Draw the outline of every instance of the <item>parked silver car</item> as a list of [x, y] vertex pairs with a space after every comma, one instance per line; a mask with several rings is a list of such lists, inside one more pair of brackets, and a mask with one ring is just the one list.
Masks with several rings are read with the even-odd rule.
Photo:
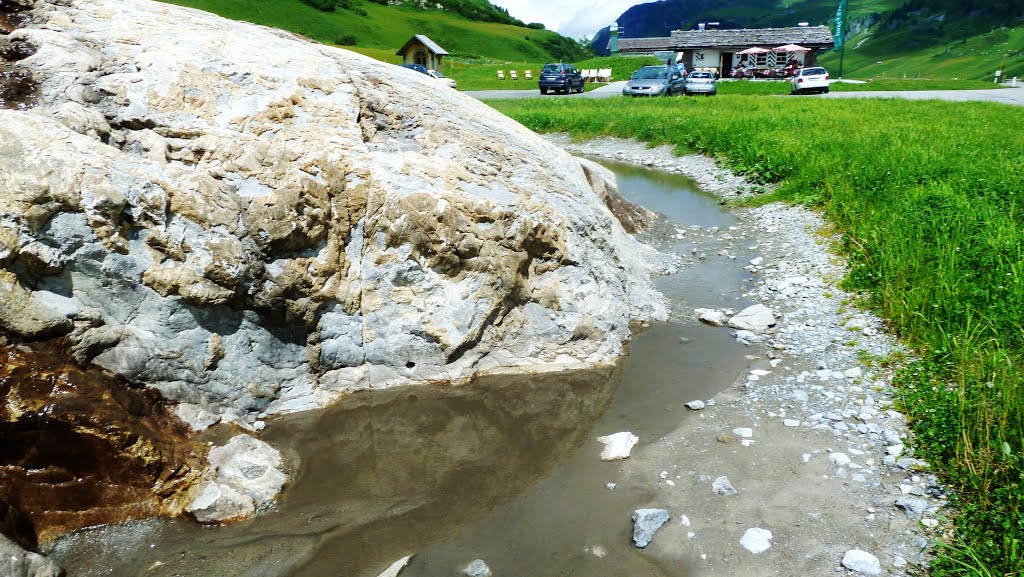
[[645, 66], [635, 72], [622, 90], [623, 96], [669, 96], [683, 92], [684, 81], [681, 72], [674, 66], [661, 65], [663, 66]]
[[694, 94], [717, 95], [717, 80], [714, 73], [707, 71], [694, 71], [689, 74], [685, 82], [684, 93], [688, 95]]

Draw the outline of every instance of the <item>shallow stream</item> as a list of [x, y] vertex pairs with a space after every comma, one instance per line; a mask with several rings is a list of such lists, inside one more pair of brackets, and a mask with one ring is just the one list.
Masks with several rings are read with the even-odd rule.
[[[658, 278], [658, 286], [672, 301], [673, 318], [636, 334], [621, 365], [613, 368], [551, 375], [483, 378], [468, 386], [403, 388], [351, 395], [327, 411], [287, 416], [271, 423], [263, 437], [284, 452], [294, 465], [293, 479], [275, 509], [247, 522], [217, 528], [164, 519], [82, 531], [58, 542], [51, 555], [74, 577], [108, 575], [119, 576], [375, 577], [397, 559], [414, 554], [402, 577], [457, 575], [472, 559], [483, 558], [498, 576], [614, 575], [678, 577], [691, 574], [686, 565], [664, 565], [631, 545], [631, 515], [634, 509], [651, 506], [651, 493], [630, 484], [610, 490], [606, 484], [619, 482], [621, 463], [600, 461], [597, 436], [629, 430], [641, 438], [635, 453], [677, 428], [688, 415], [683, 403], [708, 398], [732, 384], [746, 370], [748, 350], [723, 331], [704, 328], [691, 319], [693, 307], [740, 308], [747, 304], [739, 296], [748, 277], [742, 266], [750, 257], [737, 247], [734, 260], [719, 256], [696, 259], [679, 273]], [[645, 239], [666, 251], [684, 255], [703, 252], [702, 236], [688, 227], [728, 229], [736, 220], [685, 177], [604, 161], [617, 174], [623, 196], [665, 215], [675, 226], [660, 226]]]

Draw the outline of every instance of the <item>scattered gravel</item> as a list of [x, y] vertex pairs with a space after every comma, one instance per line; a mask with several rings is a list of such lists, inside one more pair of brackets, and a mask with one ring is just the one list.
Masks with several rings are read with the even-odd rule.
[[[641, 468], [656, 461], [655, 474], [671, 462], [677, 478], [691, 477], [699, 491], [687, 492], [682, 484], [656, 496], [672, 509], [685, 507], [691, 518], [705, 520], [677, 536], [691, 548], [689, 553], [665, 550], [661, 553], [702, 560], [701, 575], [828, 574], [845, 569], [862, 574], [900, 576], [919, 573], [928, 562], [932, 542], [948, 530], [937, 513], [946, 505], [946, 491], [916, 455], [905, 417], [894, 409], [891, 371], [880, 360], [907, 353], [876, 316], [860, 306], [860, 297], [837, 286], [847, 273], [844, 263], [830, 248], [837, 239], [819, 215], [805, 208], [777, 203], [735, 211], [743, 223], [728, 230], [692, 228], [677, 230], [674, 240], [693, 240], [693, 246], [677, 254], [686, 266], [704, 259], [737, 259], [739, 246], [753, 252], [742, 264], [751, 277], [741, 297], [773, 321], [730, 333], [749, 349], [750, 368], [735, 384], [657, 445], [645, 449], [624, 472], [634, 484], [647, 476]], [[675, 157], [670, 147], [647, 148], [643, 143], [607, 138], [573, 144], [563, 134], [548, 137], [571, 152], [632, 163], [686, 175], [725, 200], [750, 196], [761, 189], [716, 166], [712, 160], [697, 156]], [[754, 564], [744, 564], [734, 551], [739, 533], [728, 527], [751, 521], [787, 529], [776, 531], [773, 547]], [[695, 309], [706, 304], [695, 301], [685, 317], [707, 324], [706, 331], [720, 331], [737, 314], [733, 310]], [[739, 480], [744, 490], [739, 494], [722, 472]], [[723, 501], [714, 494], [736, 495]]]

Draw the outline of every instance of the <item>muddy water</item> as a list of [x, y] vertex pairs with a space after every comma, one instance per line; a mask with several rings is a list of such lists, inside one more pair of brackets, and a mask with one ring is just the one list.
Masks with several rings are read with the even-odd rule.
[[[278, 507], [252, 521], [225, 527], [204, 527], [177, 521], [154, 521], [86, 531], [59, 542], [52, 554], [71, 576], [326, 576], [375, 577], [395, 559], [416, 554], [402, 576], [456, 575], [471, 559], [484, 558], [497, 575], [619, 575], [676, 577], [690, 574], [687, 565], [662, 565], [630, 545], [630, 514], [638, 507], [657, 506], [643, 489], [606, 489], [606, 483], [618, 481], [620, 464], [600, 462], [596, 436], [629, 429], [641, 438], [639, 450], [676, 428], [688, 416], [682, 404], [696, 398], [708, 398], [732, 383], [744, 370], [746, 350], [724, 332], [699, 328], [685, 311], [694, 306], [741, 306], [738, 293], [746, 277], [735, 260], [709, 257], [683, 272], [658, 279], [678, 313], [671, 322], [658, 323], [635, 336], [622, 366], [603, 370], [530, 377], [493, 377], [464, 387], [399, 389], [351, 396], [323, 414], [291, 416], [272, 423], [264, 437], [290, 454], [297, 470]], [[699, 194], [687, 179], [614, 164], [624, 196], [664, 214], [681, 225], [729, 227], [734, 222], [711, 197]], [[672, 238], [670, 227], [649, 234], [663, 249], [688, 254], [695, 242]], [[597, 545], [608, 553], [603, 559], [584, 551]]]

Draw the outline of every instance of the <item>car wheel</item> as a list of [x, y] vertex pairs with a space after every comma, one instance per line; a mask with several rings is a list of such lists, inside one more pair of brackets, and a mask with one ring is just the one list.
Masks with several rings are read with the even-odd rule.
[[577, 94], [578, 93], [582, 94], [584, 91], [584, 86], [582, 83], [578, 86], [577, 90]]
[[824, 95], [825, 94], [829, 93], [829, 88], [825, 88], [823, 91]]
[[546, 95], [547, 93], [547, 88], [541, 87], [540, 90], [540, 94], [542, 95]]

